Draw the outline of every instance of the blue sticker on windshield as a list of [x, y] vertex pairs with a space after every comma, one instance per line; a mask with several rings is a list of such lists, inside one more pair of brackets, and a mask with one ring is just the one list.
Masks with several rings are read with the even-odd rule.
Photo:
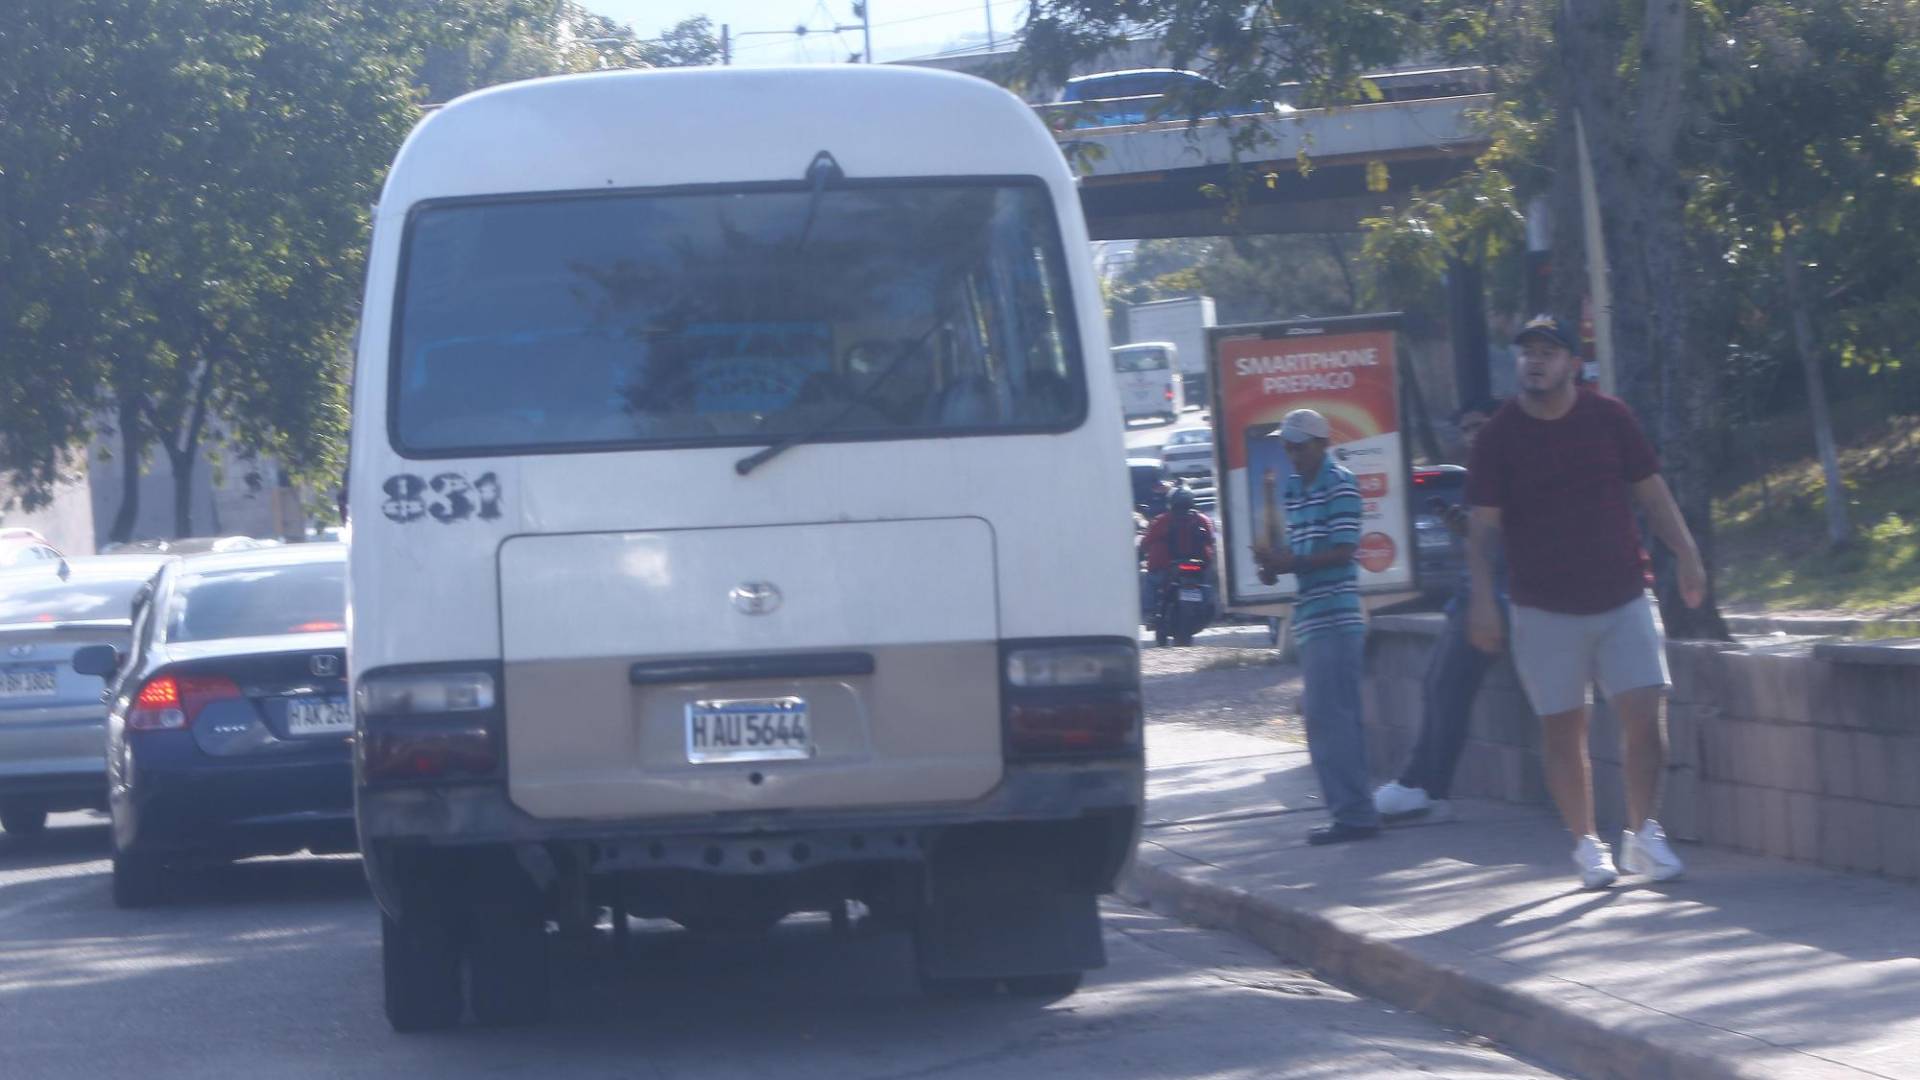
[[771, 413], [794, 405], [809, 379], [829, 373], [832, 365], [832, 333], [826, 323], [790, 323], [709, 323], [688, 325], [678, 336], [680, 346], [694, 357], [693, 402], [696, 413]]

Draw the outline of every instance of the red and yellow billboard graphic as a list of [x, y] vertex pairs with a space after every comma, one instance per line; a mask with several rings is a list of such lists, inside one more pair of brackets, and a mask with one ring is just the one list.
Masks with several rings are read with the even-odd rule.
[[1407, 459], [1400, 423], [1393, 331], [1378, 318], [1346, 330], [1334, 324], [1292, 324], [1224, 329], [1214, 334], [1215, 439], [1227, 475], [1220, 478], [1221, 512], [1226, 527], [1228, 584], [1235, 605], [1286, 601], [1296, 590], [1291, 576], [1270, 587], [1259, 582], [1251, 553], [1256, 546], [1280, 541], [1284, 527], [1283, 494], [1291, 467], [1275, 434], [1286, 412], [1308, 407], [1325, 416], [1331, 428], [1330, 453], [1334, 461], [1354, 474], [1364, 505], [1362, 536], [1356, 556], [1363, 591], [1392, 591], [1412, 586], [1413, 568], [1405, 490]]

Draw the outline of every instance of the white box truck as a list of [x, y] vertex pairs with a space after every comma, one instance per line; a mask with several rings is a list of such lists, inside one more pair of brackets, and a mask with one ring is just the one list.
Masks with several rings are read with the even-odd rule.
[[1178, 367], [1182, 375], [1185, 402], [1203, 402], [1208, 400], [1207, 375], [1207, 329], [1216, 325], [1214, 300], [1206, 295], [1138, 304], [1129, 309], [1126, 321], [1128, 342], [1171, 342], [1176, 346]]

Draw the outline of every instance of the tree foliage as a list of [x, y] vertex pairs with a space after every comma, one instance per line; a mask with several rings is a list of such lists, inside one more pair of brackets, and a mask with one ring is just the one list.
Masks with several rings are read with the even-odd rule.
[[1371, 274], [1358, 264], [1359, 239], [1349, 234], [1298, 234], [1142, 241], [1131, 260], [1115, 277], [1110, 298], [1129, 305], [1198, 294], [1214, 297], [1218, 320], [1224, 324], [1359, 313], [1379, 290]]
[[0, 472], [31, 502], [44, 498], [78, 445], [97, 434], [115, 434], [125, 495], [111, 535], [124, 540], [134, 526], [142, 463], [155, 453], [169, 457], [176, 484], [175, 531], [192, 531], [190, 487], [204, 456], [272, 456], [296, 481], [336, 476], [347, 409], [344, 390], [370, 212], [387, 165], [426, 100], [442, 100], [498, 81], [603, 68], [710, 62], [719, 54], [709, 21], [691, 18], [650, 42], [568, 0], [92, 0], [0, 6], [0, 452]]

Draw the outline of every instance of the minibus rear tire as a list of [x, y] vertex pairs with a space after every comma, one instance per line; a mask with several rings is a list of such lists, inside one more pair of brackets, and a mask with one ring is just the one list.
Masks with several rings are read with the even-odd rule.
[[458, 1023], [464, 1003], [460, 975], [460, 951], [445, 928], [414, 919], [401, 923], [383, 913], [381, 917], [384, 996], [385, 1013], [394, 1032], [403, 1034], [447, 1029]]
[[472, 1006], [475, 1022], [487, 1028], [508, 1028], [541, 1022], [551, 1010], [551, 972], [547, 950], [547, 921], [542, 917], [537, 903], [494, 903], [479, 901], [472, 912], [472, 932], [467, 947], [467, 1003]]

